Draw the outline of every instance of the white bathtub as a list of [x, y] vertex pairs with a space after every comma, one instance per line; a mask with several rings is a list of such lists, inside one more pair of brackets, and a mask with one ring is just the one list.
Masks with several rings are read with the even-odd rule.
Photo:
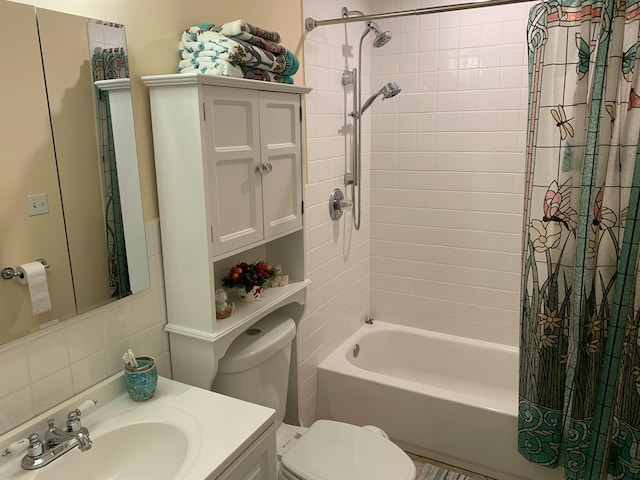
[[[384, 429], [394, 441], [407, 451], [448, 463], [502, 480], [561, 480], [561, 471], [551, 470], [527, 462], [517, 452], [518, 356], [518, 348], [485, 342], [376, 321], [371, 325], [366, 324], [319, 365], [318, 372], [317, 418], [335, 419], [359, 425], [374, 424]], [[353, 352], [355, 344], [359, 344], [359, 355], [354, 359]]]

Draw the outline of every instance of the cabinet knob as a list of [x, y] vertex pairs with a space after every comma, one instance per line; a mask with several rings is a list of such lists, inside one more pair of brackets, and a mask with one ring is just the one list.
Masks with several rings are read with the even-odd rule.
[[273, 168], [272, 164], [270, 162], [268, 163], [262, 163], [258, 165], [255, 167], [255, 171], [261, 175], [267, 173], [271, 173], [271, 172]]

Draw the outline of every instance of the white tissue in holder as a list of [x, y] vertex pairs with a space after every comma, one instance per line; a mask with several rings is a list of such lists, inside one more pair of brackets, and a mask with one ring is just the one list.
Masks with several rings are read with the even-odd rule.
[[48, 287], [45, 266], [41, 263], [37, 261], [17, 266], [17, 270], [22, 276], [18, 277], [20, 284], [27, 284], [29, 289], [33, 313], [40, 314], [51, 310], [51, 305]]

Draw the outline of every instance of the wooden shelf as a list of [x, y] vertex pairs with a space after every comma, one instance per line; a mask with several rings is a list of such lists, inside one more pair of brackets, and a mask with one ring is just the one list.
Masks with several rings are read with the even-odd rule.
[[213, 319], [214, 325], [213, 332], [207, 332], [183, 327], [169, 322], [165, 327], [165, 331], [205, 341], [215, 345], [215, 358], [220, 358], [225, 354], [228, 347], [238, 335], [265, 316], [283, 306], [292, 302], [303, 304], [305, 300], [305, 289], [312, 281], [308, 279], [297, 282], [293, 282], [286, 286], [266, 289], [259, 300], [252, 302], [235, 302], [236, 311], [230, 318], [218, 320]]
[[[266, 315], [286, 304], [291, 302], [304, 303], [304, 290], [311, 282], [309, 279], [304, 281], [291, 283], [283, 287], [271, 288], [265, 289], [261, 296], [257, 301], [249, 302], [235, 302], [236, 308], [236, 312], [231, 317], [221, 320], [217, 320], [214, 329], [213, 336], [216, 343], [224, 337], [228, 338], [232, 341], [243, 331], [262, 318]], [[302, 298], [297, 298], [296, 294], [301, 294]], [[224, 340], [223, 344], [228, 343]], [[223, 351], [226, 352], [226, 346]]]

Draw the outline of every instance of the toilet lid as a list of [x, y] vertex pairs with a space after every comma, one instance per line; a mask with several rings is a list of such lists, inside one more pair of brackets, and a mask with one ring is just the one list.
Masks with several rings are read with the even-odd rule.
[[387, 480], [391, 479], [404, 480], [413, 480], [415, 476], [415, 467], [412, 461], [400, 448], [390, 441], [372, 432], [357, 426], [340, 422], [324, 420], [318, 420], [308, 430], [282, 457], [282, 466], [297, 477], [306, 480]]

